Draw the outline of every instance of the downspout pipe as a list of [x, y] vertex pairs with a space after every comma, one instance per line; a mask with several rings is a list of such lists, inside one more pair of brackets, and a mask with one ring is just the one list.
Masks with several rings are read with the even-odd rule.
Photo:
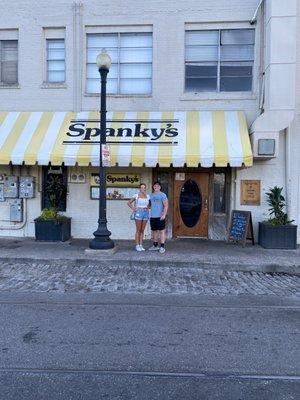
[[290, 162], [291, 158], [291, 145], [290, 130], [290, 126], [288, 126], [285, 130], [285, 173], [286, 195], [286, 211], [288, 215], [288, 218], [291, 219], [291, 212], [292, 214], [291, 205], [291, 166]]
[[260, 0], [257, 7], [251, 20], [250, 19], [250, 24], [252, 25], [256, 23], [257, 19], [257, 15], [260, 8], [264, 0]]

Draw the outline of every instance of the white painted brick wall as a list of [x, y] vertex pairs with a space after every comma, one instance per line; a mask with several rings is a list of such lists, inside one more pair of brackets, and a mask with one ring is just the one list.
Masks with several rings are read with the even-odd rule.
[[[108, 110], [148, 111], [172, 110], [176, 111], [193, 110], [245, 110], [248, 123], [252, 123], [258, 115], [258, 94], [259, 40], [259, 24], [257, 24], [254, 93], [241, 96], [232, 94], [196, 95], [184, 93], [184, 36], [185, 24], [193, 24], [198, 27], [213, 28], [248, 27], [259, 0], [167, 0], [150, 0], [146, 1], [128, 0], [112, 1], [84, 0], [82, 10], [81, 48], [74, 47], [74, 20], [73, 11], [74, 1], [64, 0], [15, 0], [0, 0], [0, 31], [19, 28], [19, 89], [0, 89], [0, 110], [15, 111], [54, 111], [73, 110], [76, 103], [74, 83], [78, 69], [84, 71], [80, 76], [82, 83], [82, 89], [79, 95], [82, 110], [97, 110], [99, 106], [99, 97], [85, 95], [85, 26], [98, 26], [101, 32], [101, 26], [115, 25], [153, 25], [153, 94], [147, 97], [129, 96], [109, 96], [108, 101]], [[58, 89], [42, 89], [45, 67], [43, 27], [66, 27], [66, 48], [67, 78], [66, 87]], [[75, 237], [91, 237], [92, 231], [96, 228], [97, 212], [97, 202], [89, 199], [89, 186], [69, 184], [68, 210], [73, 219], [72, 223], [73, 233]], [[237, 187], [241, 179], [262, 179], [263, 189], [273, 184], [284, 185], [284, 147], [282, 143], [279, 159], [256, 164], [253, 168], [237, 171]], [[135, 233], [133, 223], [129, 221], [129, 211], [124, 203], [108, 201], [109, 226], [112, 226], [113, 237], [129, 238]], [[34, 236], [33, 219], [37, 216], [40, 209], [40, 194], [37, 190], [37, 199], [28, 200], [28, 223], [22, 231], [0, 231], [0, 235]], [[299, 28], [298, 31], [298, 65], [296, 85], [297, 91], [297, 116], [293, 129], [295, 138], [294, 149], [300, 148], [299, 143], [300, 122], [299, 109], [300, 99], [299, 80], [300, 75], [299, 48]], [[266, 205], [252, 209], [256, 221], [265, 215]], [[0, 225], [3, 218], [7, 218], [7, 205], [0, 204]], [[151, 170], [143, 169], [143, 179], [151, 182]], [[292, 177], [294, 185], [299, 186], [299, 172]], [[74, 64], [74, 57], [78, 53], [80, 64]], [[9, 173], [9, 169], [0, 166], [0, 170]], [[32, 168], [33, 173], [38, 177], [37, 168]], [[235, 203], [240, 207], [237, 193]], [[294, 195], [295, 201], [299, 201], [299, 195]], [[283, 3], [276, 0], [274, 6]], [[287, 4], [292, 4], [294, 0], [288, 0]], [[296, 214], [300, 218], [298, 205]]]
[[[97, 224], [99, 209], [99, 201], [90, 199], [90, 186], [89, 173], [97, 173], [97, 168], [87, 170], [87, 180], [85, 184], [75, 184], [69, 183], [69, 192], [67, 206], [67, 215], [72, 217], [72, 233], [74, 237], [85, 238], [93, 237], [92, 233], [97, 229]], [[131, 209], [126, 205], [128, 200], [107, 200], [107, 211], [108, 227], [112, 234], [112, 238], [125, 239], [129, 239], [134, 238], [135, 228], [135, 222], [130, 220]], [[113, 173], [136, 173], [141, 174], [141, 181], [147, 185], [149, 194], [151, 191], [152, 173], [150, 169], [143, 168], [139, 169], [128, 169], [114, 168]], [[150, 236], [149, 226], [146, 232], [146, 237]]]
[[[86, 173], [87, 179], [85, 184], [68, 183], [67, 209], [65, 215], [72, 217], [72, 236], [78, 238], [93, 238], [93, 233], [97, 228], [97, 224], [99, 212], [99, 201], [90, 199], [90, 173], [97, 173], [97, 168], [82, 168], [81, 170]], [[112, 233], [112, 238], [125, 239], [134, 239], [135, 229], [135, 222], [130, 220], [131, 209], [126, 205], [128, 200], [107, 200], [107, 211], [108, 227]], [[9, 236], [18, 237], [25, 236], [34, 237], [34, 219], [39, 216], [41, 209], [41, 194], [38, 189], [42, 187], [39, 178], [38, 170], [35, 166], [30, 173], [37, 178], [37, 196], [33, 199], [27, 199], [27, 224], [23, 229], [17, 230], [8, 229], [4, 230], [0, 228], [0, 236]], [[147, 185], [148, 193], [151, 194], [152, 170], [144, 168], [138, 169], [125, 169], [117, 168], [112, 171], [115, 173], [137, 173], [141, 175], [141, 181]], [[0, 227], [15, 227], [21, 225], [20, 223], [9, 223], [10, 211], [10, 200], [8, 199], [4, 202], [0, 202]], [[9, 168], [0, 166], [0, 174], [10, 175], [11, 173]], [[145, 232], [145, 237], [150, 239], [151, 235], [149, 224]], [[24, 167], [21, 174], [25, 175]], [[75, 169], [70, 168], [70, 172]]]
[[[0, 110], [45, 110], [54, 111], [73, 110], [74, 101], [74, 81], [77, 68], [83, 68], [81, 101], [83, 110], [96, 110], [99, 106], [99, 97], [85, 95], [85, 26], [98, 26], [101, 32], [101, 26], [114, 25], [138, 25], [145, 24], [153, 26], [153, 96], [145, 97], [134, 96], [130, 97], [109, 97], [108, 102], [108, 110], [145, 111], [207, 109], [243, 109], [246, 113], [249, 123], [254, 120], [258, 112], [257, 90], [253, 95], [247, 94], [241, 98], [230, 94], [210, 97], [184, 95], [184, 35], [185, 23], [197, 23], [199, 27], [235, 27], [240, 24], [246, 27], [250, 26], [248, 22], [252, 17], [258, 0], [187, 0], [167, 1], [149, 0], [145, 2], [133, 0], [121, 1], [109, 1], [87, 0], [83, 2], [82, 13], [83, 28], [81, 38], [83, 49], [74, 49], [73, 1], [18, 0], [13, 2], [9, 0], [0, 0], [0, 29], [19, 28], [19, 89], [0, 89]], [[41, 87], [44, 79], [45, 64], [44, 55], [45, 47], [43, 32], [43, 27], [66, 27], [66, 53], [67, 75], [66, 88], [56, 89], [47, 89]], [[74, 65], [74, 51], [79, 53], [80, 65]]]

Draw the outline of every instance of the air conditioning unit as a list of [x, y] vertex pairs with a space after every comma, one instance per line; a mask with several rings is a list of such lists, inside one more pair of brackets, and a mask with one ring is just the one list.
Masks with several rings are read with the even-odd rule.
[[259, 160], [266, 160], [278, 157], [279, 137], [279, 132], [255, 132], [250, 135], [254, 159]]

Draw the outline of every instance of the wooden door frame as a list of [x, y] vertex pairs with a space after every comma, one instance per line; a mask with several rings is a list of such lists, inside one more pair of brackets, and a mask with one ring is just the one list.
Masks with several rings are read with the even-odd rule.
[[[194, 237], [204, 238], [208, 238], [209, 232], [210, 208], [210, 186], [211, 176], [210, 171], [204, 170], [198, 171], [200, 170], [194, 171], [189, 170], [184, 172], [187, 176], [181, 182], [183, 185], [186, 180], [191, 179], [195, 180], [198, 186], [204, 184], [207, 189], [205, 192], [207, 210], [203, 209], [206, 213], [206, 219], [207, 223], [203, 232], [198, 231], [198, 234], [194, 233], [192, 228], [190, 233], [179, 233], [176, 226], [182, 220], [179, 214], [178, 204], [177, 207], [174, 203], [178, 201], [178, 189], [180, 185], [175, 185], [175, 172], [173, 175], [173, 202], [172, 225], [173, 237], [189, 236]], [[205, 217], [202, 212], [202, 218], [200, 215], [200, 220]], [[199, 182], [203, 181], [202, 184]], [[194, 174], [194, 179], [192, 178]], [[199, 224], [199, 222], [196, 223]]]
[[167, 221], [167, 225], [168, 237], [175, 238], [173, 228], [173, 216], [174, 212], [173, 208], [174, 198], [174, 181], [176, 172], [195, 173], [200, 173], [204, 172], [209, 173], [209, 200], [208, 231], [208, 238], [209, 236], [210, 229], [213, 225], [213, 222], [216, 216], [220, 217], [221, 214], [214, 214], [214, 199], [213, 195], [214, 173], [221, 172], [226, 173], [226, 208], [225, 212], [224, 217], [226, 217], [226, 222], [227, 224], [230, 215], [231, 203], [231, 180], [232, 174], [231, 170], [234, 168], [229, 167], [195, 168], [180, 167], [176, 168], [172, 167], [157, 167], [152, 169], [152, 181], [156, 181], [158, 171], [167, 172], [169, 173], [169, 209]]

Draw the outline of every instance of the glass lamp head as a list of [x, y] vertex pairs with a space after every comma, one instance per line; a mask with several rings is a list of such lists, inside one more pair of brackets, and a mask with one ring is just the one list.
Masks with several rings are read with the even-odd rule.
[[111, 65], [111, 59], [109, 55], [106, 51], [106, 49], [102, 49], [101, 53], [97, 56], [96, 63], [98, 67], [98, 70], [103, 69], [109, 70], [109, 69]]

